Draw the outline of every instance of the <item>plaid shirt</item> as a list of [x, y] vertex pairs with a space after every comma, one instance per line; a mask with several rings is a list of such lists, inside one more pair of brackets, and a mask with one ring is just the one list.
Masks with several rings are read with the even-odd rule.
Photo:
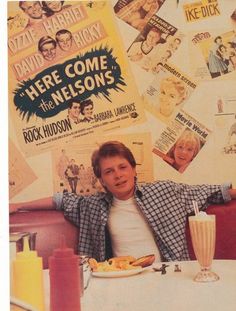
[[[232, 186], [230, 184], [216, 185], [197, 185], [193, 186], [169, 181], [160, 181], [139, 186], [135, 186], [134, 196], [138, 206], [151, 227], [156, 242], [162, 255], [162, 259], [166, 261], [185, 260], [189, 259], [185, 234], [187, 216], [193, 212], [193, 199], [197, 202], [200, 210], [205, 210], [209, 204], [223, 203], [231, 199], [227, 190]], [[105, 230], [113, 197], [111, 193], [105, 193], [101, 192], [90, 196], [78, 196], [72, 193], [59, 193], [55, 194], [54, 199], [57, 205], [57, 209], [64, 210], [65, 217], [79, 227], [80, 231], [78, 250], [79, 254], [85, 254], [98, 260], [102, 261], [106, 259], [106, 247]]]

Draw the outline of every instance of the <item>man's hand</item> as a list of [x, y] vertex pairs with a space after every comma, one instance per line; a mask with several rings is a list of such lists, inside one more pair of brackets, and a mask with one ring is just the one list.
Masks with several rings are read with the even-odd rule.
[[13, 213], [18, 211], [19, 205], [20, 204], [14, 203], [10, 203], [9, 206], [9, 213]]
[[229, 193], [232, 199], [236, 199], [236, 189], [229, 189]]
[[56, 208], [56, 204], [54, 202], [52, 197], [48, 197], [48, 198], [37, 199], [37, 200], [27, 202], [15, 203], [10, 203], [9, 208], [9, 212], [12, 213], [16, 212], [21, 209], [27, 210], [42, 209], [54, 209]]

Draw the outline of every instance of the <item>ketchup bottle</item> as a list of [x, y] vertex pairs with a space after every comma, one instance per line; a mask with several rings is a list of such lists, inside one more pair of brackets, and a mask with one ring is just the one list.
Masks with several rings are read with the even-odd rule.
[[61, 237], [61, 244], [60, 248], [54, 250], [53, 255], [49, 257], [49, 265], [50, 287], [50, 311], [80, 311], [80, 283], [79, 260], [79, 256], [75, 255], [73, 249], [66, 247], [65, 242], [65, 238], [63, 234]]

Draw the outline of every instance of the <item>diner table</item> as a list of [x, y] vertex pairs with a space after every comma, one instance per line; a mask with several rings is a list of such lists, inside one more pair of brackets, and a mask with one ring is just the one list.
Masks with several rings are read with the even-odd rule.
[[[165, 274], [153, 271], [153, 267], [160, 268], [162, 263], [159, 263], [144, 269], [141, 273], [133, 275], [116, 278], [96, 277], [91, 277], [87, 288], [81, 298], [81, 311], [186, 311], [236, 311], [236, 260], [213, 260], [212, 270], [221, 277], [218, 281], [206, 283], [194, 282], [193, 278], [200, 269], [200, 267], [197, 261], [170, 262], [163, 263], [168, 265]], [[48, 270], [44, 270], [46, 311], [50, 311], [49, 304], [49, 291], [50, 287]], [[182, 270], [175, 273], [176, 263]], [[89, 277], [87, 273], [85, 280]]]

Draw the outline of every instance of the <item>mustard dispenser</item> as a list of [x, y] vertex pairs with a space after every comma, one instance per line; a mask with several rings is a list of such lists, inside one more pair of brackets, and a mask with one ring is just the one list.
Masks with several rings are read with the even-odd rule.
[[24, 244], [23, 251], [16, 253], [16, 258], [12, 261], [13, 276], [12, 283], [13, 292], [13, 296], [32, 305], [34, 307], [39, 311], [45, 311], [44, 300], [43, 277], [43, 271], [42, 258], [37, 256], [37, 252], [29, 250], [29, 242], [27, 238], [28, 237], [24, 237]]

